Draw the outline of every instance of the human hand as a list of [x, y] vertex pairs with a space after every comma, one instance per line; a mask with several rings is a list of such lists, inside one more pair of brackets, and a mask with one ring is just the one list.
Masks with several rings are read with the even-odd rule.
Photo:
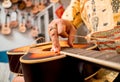
[[70, 21], [62, 19], [55, 19], [49, 24], [48, 28], [49, 34], [52, 42], [52, 46], [51, 51], [58, 52], [62, 49], [61, 48], [59, 42], [59, 36], [63, 37], [64, 38], [68, 38], [68, 42], [67, 42], [70, 47], [73, 47], [74, 36], [76, 32], [76, 29], [75, 28]]

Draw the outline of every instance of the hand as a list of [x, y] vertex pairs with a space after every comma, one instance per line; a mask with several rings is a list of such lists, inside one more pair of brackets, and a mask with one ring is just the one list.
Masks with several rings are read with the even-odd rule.
[[55, 19], [49, 24], [48, 29], [49, 33], [52, 43], [52, 47], [51, 51], [58, 52], [62, 49], [61, 48], [59, 42], [59, 36], [63, 37], [64, 38], [68, 38], [68, 45], [71, 47], [73, 47], [74, 36], [76, 32], [76, 30], [72, 23], [70, 21], [62, 19]]

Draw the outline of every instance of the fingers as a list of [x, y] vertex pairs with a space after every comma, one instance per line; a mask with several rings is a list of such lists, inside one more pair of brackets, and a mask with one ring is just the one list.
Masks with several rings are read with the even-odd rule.
[[60, 49], [59, 39], [57, 33], [55, 33], [55, 34], [51, 36], [52, 43], [52, 47], [51, 51], [58, 52], [59, 52], [61, 48]]
[[70, 47], [73, 47], [73, 42], [75, 38], [74, 34], [75, 35], [76, 34], [76, 30], [73, 26], [70, 31], [70, 33], [68, 37], [68, 43]]
[[60, 36], [64, 38], [67, 38], [68, 36], [67, 30], [71, 28], [67, 27], [67, 24], [69, 24], [69, 22], [62, 19], [57, 19], [53, 20], [49, 25], [49, 29], [48, 27], [49, 34], [51, 34], [51, 30], [53, 30], [57, 29], [57, 33], [59, 37]]
[[60, 52], [60, 45], [59, 47], [55, 47], [54, 44], [51, 49], [51, 51], [55, 51], [53, 52], [58, 53]]
[[63, 24], [61, 20], [57, 19], [59, 20], [54, 20], [49, 24], [49, 28], [48, 29], [49, 33], [52, 43], [52, 47], [51, 51], [58, 52], [62, 49], [61, 48], [59, 42], [59, 36], [66, 37], [68, 37], [68, 34], [66, 32], [66, 28], [64, 24]]
[[52, 41], [52, 47], [51, 51], [58, 52], [62, 49], [61, 48], [59, 42], [59, 36], [63, 37], [64, 38], [68, 38], [68, 43], [70, 47], [73, 47], [74, 36], [72, 35], [75, 35], [76, 31], [76, 30], [72, 24], [71, 23], [71, 22], [63, 20], [57, 19], [59, 20], [54, 20], [49, 24], [49, 28], [48, 29], [50, 37]]
[[68, 41], [68, 45], [71, 47], [73, 47], [74, 36], [69, 36]]
[[52, 42], [52, 46], [51, 51], [58, 52], [60, 51], [60, 47], [58, 34], [58, 30], [56, 24], [52, 25], [51, 27], [49, 27], [48, 31], [49, 29], [49, 34]]
[[62, 22], [64, 21], [59, 21], [57, 25], [58, 29], [58, 35], [64, 38], [67, 38], [68, 36], [67, 29], [69, 28]]

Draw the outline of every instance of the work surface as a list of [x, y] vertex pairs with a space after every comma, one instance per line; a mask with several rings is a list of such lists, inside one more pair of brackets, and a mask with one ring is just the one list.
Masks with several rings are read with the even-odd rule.
[[120, 71], [120, 54], [118, 54], [115, 52], [103, 51], [89, 50], [82, 49], [78, 48], [68, 48], [70, 49], [65, 49], [61, 51], [61, 54], [63, 54], [74, 57], [80, 59], [90, 62], [100, 65], [104, 67], [105, 67], [118, 71]]

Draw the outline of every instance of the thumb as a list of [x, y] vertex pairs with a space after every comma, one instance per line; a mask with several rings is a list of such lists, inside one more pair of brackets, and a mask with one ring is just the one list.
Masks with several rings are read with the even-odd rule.
[[68, 45], [71, 47], [73, 47], [73, 42], [75, 38], [76, 30], [77, 29], [72, 29], [70, 32], [69, 36], [68, 37]]
[[73, 47], [74, 36], [70, 35], [68, 38], [68, 45], [71, 47]]

